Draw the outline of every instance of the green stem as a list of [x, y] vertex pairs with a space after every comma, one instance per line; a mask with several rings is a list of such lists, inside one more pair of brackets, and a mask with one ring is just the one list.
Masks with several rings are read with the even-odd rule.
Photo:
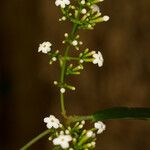
[[47, 130], [46, 130], [34, 138], [26, 144], [21, 148], [19, 149], [21, 150], [25, 150], [30, 147], [39, 140], [51, 132], [50, 131], [49, 129]]
[[[70, 49], [71, 45], [68, 45], [65, 51], [65, 52], [64, 56], [62, 60], [61, 73], [60, 81], [62, 85], [64, 84], [65, 76], [66, 67], [67, 59], [66, 59], [68, 55], [68, 53]], [[64, 94], [62, 93], [60, 93], [60, 98], [61, 108], [61, 112], [64, 117], [66, 117], [66, 113], [64, 101]], [[71, 38], [73, 38], [76, 31], [78, 27], [78, 25], [76, 24], [74, 24], [73, 27], [71, 34]]]
[[67, 121], [67, 125], [68, 124], [81, 121], [84, 120], [89, 120], [93, 121], [94, 119], [95, 118], [91, 115], [87, 116], [72, 116], [68, 117]]
[[80, 58], [76, 57], [66, 57], [66, 59], [71, 61], [72, 60], [80, 60]]

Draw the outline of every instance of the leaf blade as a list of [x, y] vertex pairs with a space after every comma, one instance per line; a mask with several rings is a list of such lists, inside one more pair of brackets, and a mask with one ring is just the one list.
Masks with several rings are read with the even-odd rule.
[[107, 120], [122, 119], [127, 119], [142, 120], [150, 120], [150, 108], [145, 108], [139, 107], [135, 108], [131, 107], [112, 107], [114, 108], [110, 108], [102, 110], [97, 112], [92, 115], [94, 120], [95, 121], [102, 120], [100, 121]]

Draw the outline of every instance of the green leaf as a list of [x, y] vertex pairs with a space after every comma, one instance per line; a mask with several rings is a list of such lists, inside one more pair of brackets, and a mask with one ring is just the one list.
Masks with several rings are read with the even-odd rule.
[[113, 107], [115, 108], [111, 108], [103, 110], [97, 112], [92, 115], [93, 116], [93, 120], [96, 121], [101, 120], [105, 120], [120, 119], [129, 119], [144, 120], [150, 120], [150, 108], [138, 108], [122, 107]]

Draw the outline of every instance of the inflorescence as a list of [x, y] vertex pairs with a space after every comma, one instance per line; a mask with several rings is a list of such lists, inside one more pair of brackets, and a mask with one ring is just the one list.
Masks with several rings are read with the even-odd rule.
[[[100, 67], [103, 66], [104, 59], [100, 51], [96, 52], [97, 51], [91, 51], [87, 48], [81, 49], [80, 46], [83, 45], [83, 42], [79, 40], [80, 36], [78, 34], [66, 33], [64, 35], [65, 39], [62, 42], [62, 44], [69, 45], [73, 51], [73, 49], [80, 51], [76, 56], [65, 56], [67, 57], [62, 56], [61, 51], [63, 50], [52, 50], [52, 44], [49, 42], [43, 42], [39, 47], [38, 52], [41, 52], [47, 54], [50, 58], [50, 64], [57, 61], [57, 59], [60, 63], [60, 67], [61, 66], [63, 65], [63, 61], [67, 61], [71, 64], [66, 64], [68, 65], [65, 70], [65, 74], [66, 76], [73, 75], [79, 75], [81, 71], [84, 67], [83, 68], [83, 63], [90, 62], [94, 63], [92, 64], [96, 64]], [[75, 1], [67, 0], [55, 0], [55, 5], [61, 8], [61, 11], [63, 15], [59, 20], [59, 21], [63, 21], [68, 20], [78, 27], [78, 29], [86, 29], [90, 30], [94, 29], [94, 26], [98, 23], [104, 22], [109, 20], [109, 16], [105, 15], [103, 17], [101, 11], [100, 13], [100, 8], [97, 3], [100, 3], [104, 0], [73, 0]], [[75, 87], [67, 84], [68, 83], [63, 83], [60, 81], [54, 81], [54, 84], [58, 86], [60, 89], [61, 94], [62, 93], [66, 93], [66, 89], [75, 90]], [[73, 63], [71, 62], [74, 61]]]
[[60, 149], [75, 150], [93, 150], [91, 149], [95, 148], [96, 142], [96, 134], [101, 134], [106, 128], [105, 124], [103, 122], [99, 121], [93, 124], [95, 126], [88, 130], [84, 129], [85, 121], [77, 122], [72, 126], [67, 126], [67, 127], [62, 125], [59, 120], [52, 115], [51, 115], [48, 117], [44, 118], [44, 122], [45, 122], [48, 129], [50, 129], [50, 134], [49, 140], [52, 141], [53, 144], [55, 149], [60, 150]]
[[[80, 37], [77, 33], [77, 30], [80, 29], [93, 30], [95, 25], [98, 23], [105, 22], [109, 20], [109, 16], [106, 15], [102, 16], [99, 5], [103, 0], [56, 0], [55, 5], [59, 7], [62, 13], [62, 17], [58, 21], [65, 21], [67, 20], [73, 24], [73, 28], [71, 33], [64, 33], [64, 39], [61, 43], [66, 47], [63, 52], [63, 50], [54, 50], [51, 43], [47, 41], [39, 45], [38, 51], [48, 55], [50, 59], [49, 63], [51, 64], [54, 62], [58, 61], [60, 65], [61, 70], [60, 81], [54, 81], [54, 85], [58, 85], [60, 92], [60, 98], [62, 114], [67, 121], [66, 111], [64, 105], [64, 93], [68, 90], [75, 90], [75, 87], [67, 83], [65, 79], [67, 76], [74, 75], [79, 75], [84, 68], [84, 63], [91, 63], [96, 64], [102, 68], [104, 60], [102, 55], [100, 51], [91, 50], [88, 48], [80, 48], [83, 43], [80, 39]], [[92, 128], [88, 130], [84, 129], [85, 121], [77, 122], [64, 126], [55, 116], [51, 115], [48, 117], [44, 118], [44, 123], [45, 121], [47, 127], [50, 131], [51, 136], [49, 138], [52, 142], [56, 150], [62, 149], [73, 150], [91, 150], [95, 148], [96, 140], [96, 134], [102, 133], [106, 128], [104, 123], [100, 121], [96, 122]], [[76, 55], [71, 55], [70, 51], [76, 51]]]

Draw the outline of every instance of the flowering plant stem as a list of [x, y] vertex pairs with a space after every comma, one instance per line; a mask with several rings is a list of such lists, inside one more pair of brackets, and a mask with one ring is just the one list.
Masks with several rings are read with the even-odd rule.
[[[68, 55], [71, 45], [68, 45], [66, 48], [65, 53], [63, 58], [62, 56], [62, 66], [59, 67], [61, 67], [61, 75], [60, 80], [61, 84], [64, 84], [65, 76], [66, 66]], [[66, 115], [66, 113], [64, 101], [64, 93], [61, 93], [60, 91], [60, 98], [61, 108], [61, 112], [64, 118], [68, 117]], [[76, 24], [74, 24], [72, 30], [71, 34], [71, 38], [73, 38], [75, 34], [76, 30], [77, 32], [78, 25]], [[61, 63], [59, 64], [61, 65]]]
[[[71, 123], [80, 121], [85, 120], [97, 121], [101, 120], [105, 120], [120, 119], [124, 119], [141, 120], [150, 120], [150, 108], [138, 108], [120, 107], [115, 107], [113, 108], [105, 109], [95, 113], [93, 115], [85, 116], [70, 116], [66, 118], [66, 122], [67, 124], [71, 124]], [[39, 140], [50, 133], [50, 130], [46, 130], [40, 134], [36, 137], [34, 138], [20, 149], [21, 150], [25, 150], [31, 146]]]
[[20, 150], [25, 150], [31, 146], [39, 140], [50, 133], [50, 132], [49, 128], [48, 130], [46, 130], [34, 138], [22, 147]]
[[[52, 44], [49, 42], [44, 42], [41, 44], [39, 46], [38, 52], [42, 52], [50, 57], [50, 64], [51, 64], [59, 59], [61, 72], [60, 73], [60, 82], [54, 81], [54, 84], [60, 88], [60, 103], [61, 113], [63, 117], [65, 125], [60, 124], [59, 120], [52, 115], [48, 117], [44, 118], [44, 123], [45, 122], [48, 129], [44, 131], [30, 141], [19, 150], [26, 150], [39, 140], [45, 136], [49, 134], [50, 135], [49, 140], [53, 141], [54, 149], [61, 149], [59, 148], [70, 150], [74, 149], [77, 150], [81, 149], [84, 150], [90, 149], [94, 149], [96, 144], [95, 142], [96, 138], [96, 134], [101, 134], [105, 130], [106, 126], [102, 121], [110, 120], [115, 119], [131, 119], [146, 120], [150, 120], [150, 108], [135, 108], [121, 107], [117, 107], [101, 110], [93, 114], [86, 116], [78, 116], [74, 115], [72, 116], [68, 116], [65, 107], [65, 93], [66, 89], [75, 90], [75, 87], [66, 83], [66, 75], [78, 75], [83, 68], [83, 62], [91, 62], [98, 65], [99, 67], [103, 66], [103, 58], [101, 53], [99, 50], [96, 54], [96, 51], [90, 51], [88, 48], [83, 49], [79, 47], [84, 43], [78, 40], [80, 36], [76, 34], [78, 29], [85, 29], [90, 30], [94, 29], [94, 26], [98, 23], [104, 22], [109, 20], [109, 16], [101, 16], [101, 12], [97, 3], [101, 3], [103, 0], [79, 0], [72, 4], [70, 0], [56, 0], [55, 3], [56, 6], [60, 6], [62, 11], [63, 17], [58, 20], [60, 21], [64, 21], [67, 19], [73, 23], [72, 30], [70, 34], [64, 33], [65, 39], [62, 43], [67, 45], [64, 51], [63, 56], [58, 50], [54, 51], [51, 51]], [[89, 130], [82, 129], [85, 123], [85, 120], [88, 120], [92, 122], [95, 122], [93, 127]], [[76, 56], [69, 56], [69, 52], [71, 48], [78, 50], [82, 50], [80, 54]], [[78, 62], [78, 66], [75, 63], [68, 65], [68, 62], [71, 61]]]

